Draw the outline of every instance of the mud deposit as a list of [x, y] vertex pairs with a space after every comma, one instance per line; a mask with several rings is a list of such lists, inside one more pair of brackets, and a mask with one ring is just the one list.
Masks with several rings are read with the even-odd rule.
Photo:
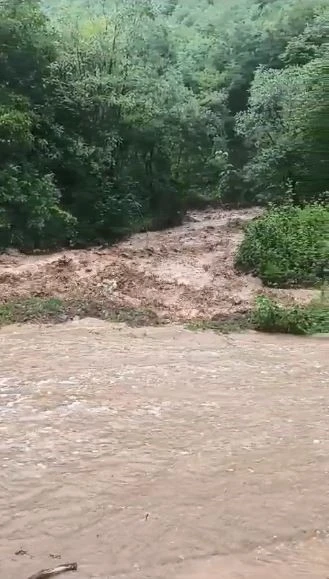
[[282, 301], [297, 300], [301, 302], [308, 301], [315, 293], [308, 290], [264, 290], [260, 281], [252, 276], [240, 275], [234, 270], [234, 259], [237, 248], [243, 237], [243, 226], [261, 213], [258, 209], [239, 211], [215, 210], [190, 214], [183, 225], [171, 230], [139, 234], [110, 248], [97, 248], [85, 250], [64, 251], [50, 255], [39, 255], [25, 256], [11, 251], [9, 255], [0, 255], [0, 303], [33, 296], [42, 297], [55, 297], [88, 301], [100, 300], [106, 308], [125, 308], [149, 310], [158, 317], [174, 321], [183, 321], [197, 319], [208, 320], [239, 315], [248, 312], [254, 304], [255, 297], [260, 293], [273, 294]]

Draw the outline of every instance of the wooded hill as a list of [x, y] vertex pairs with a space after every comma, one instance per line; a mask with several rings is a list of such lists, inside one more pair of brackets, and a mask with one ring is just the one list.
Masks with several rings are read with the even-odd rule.
[[127, 232], [150, 227], [165, 227], [179, 222], [186, 208], [220, 200], [226, 203], [244, 205], [291, 199], [296, 204], [321, 199], [329, 186], [329, 9], [327, 0], [111, 0], [57, 0], [2, 0], [0, 11], [0, 246], [28, 249], [110, 241]]

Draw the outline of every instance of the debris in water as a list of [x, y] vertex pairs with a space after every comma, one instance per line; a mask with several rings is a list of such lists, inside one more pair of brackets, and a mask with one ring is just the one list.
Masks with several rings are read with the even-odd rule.
[[53, 569], [50, 569], [42, 570], [35, 574], [29, 577], [28, 579], [47, 579], [66, 572], [73, 571], [77, 571], [78, 565], [77, 567], [77, 563], [71, 563], [67, 564], [64, 564], [57, 567]]
[[14, 553], [16, 554], [14, 555], [19, 556], [24, 556], [28, 554], [28, 552], [27, 551], [23, 549], [20, 549]]

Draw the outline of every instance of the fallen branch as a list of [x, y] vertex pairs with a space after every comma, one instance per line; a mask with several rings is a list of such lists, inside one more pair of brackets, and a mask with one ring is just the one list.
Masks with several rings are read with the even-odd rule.
[[42, 570], [35, 574], [29, 577], [28, 579], [47, 579], [66, 572], [72, 571], [76, 571], [77, 569], [77, 563], [71, 563], [67, 564], [63, 564], [52, 569], [48, 569]]

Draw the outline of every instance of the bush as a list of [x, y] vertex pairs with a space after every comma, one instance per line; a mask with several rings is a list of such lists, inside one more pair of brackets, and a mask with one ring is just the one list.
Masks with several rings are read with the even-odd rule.
[[59, 193], [51, 175], [40, 175], [31, 167], [24, 167], [10, 166], [0, 172], [0, 250], [12, 246], [23, 249], [49, 248], [67, 244], [74, 237], [75, 219], [59, 207]]
[[324, 272], [329, 266], [329, 209], [319, 204], [305, 206], [304, 208], [289, 206], [269, 209], [265, 215], [249, 224], [246, 230], [245, 237], [238, 251], [236, 259], [236, 265], [240, 270], [259, 276], [266, 285], [273, 286], [289, 287], [296, 286], [302, 287], [314, 285], [324, 280]]
[[299, 305], [289, 306], [283, 306], [265, 296], [258, 297], [255, 310], [252, 316], [252, 324], [256, 330], [267, 332], [291, 334], [302, 335], [318, 333], [329, 333], [329, 303], [325, 301], [317, 303], [312, 303], [306, 306]]

